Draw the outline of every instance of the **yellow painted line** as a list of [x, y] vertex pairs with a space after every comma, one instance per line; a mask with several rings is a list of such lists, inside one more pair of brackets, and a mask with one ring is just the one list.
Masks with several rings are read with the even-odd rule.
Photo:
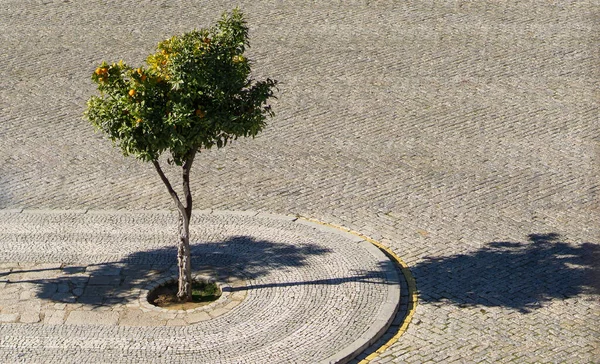
[[377, 241], [361, 233], [342, 226], [323, 222], [319, 220], [298, 215], [297, 217], [307, 221], [334, 228], [357, 236], [369, 242], [385, 252], [387, 255], [399, 265], [402, 273], [407, 283], [408, 289], [408, 303], [406, 315], [397, 333], [378, 349], [359, 362], [359, 364], [366, 364], [375, 359], [392, 345], [398, 341], [401, 335], [405, 333], [415, 313], [418, 299], [417, 294], [416, 282], [407, 264], [389, 248]]

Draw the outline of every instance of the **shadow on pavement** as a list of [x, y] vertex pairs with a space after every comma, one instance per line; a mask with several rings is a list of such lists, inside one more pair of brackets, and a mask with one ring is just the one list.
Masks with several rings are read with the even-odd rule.
[[281, 282], [262, 284], [257, 284], [250, 286], [234, 287], [231, 291], [242, 291], [252, 289], [279, 287], [287, 287], [307, 285], [339, 285], [344, 283], [353, 282], [376, 284], [400, 285], [399, 276], [389, 277], [384, 281], [385, 272], [394, 269], [391, 262], [387, 263], [378, 263], [379, 268], [374, 270], [353, 270], [350, 276], [344, 277], [335, 277], [323, 279], [308, 280], [291, 282]]
[[547, 234], [532, 234], [528, 236], [530, 242], [492, 242], [476, 252], [445, 257], [427, 257], [426, 260], [414, 266], [411, 270], [416, 278], [421, 301], [426, 302], [450, 302], [463, 307], [480, 305], [513, 308], [527, 314], [549, 300], [569, 298], [583, 293], [600, 295], [600, 245], [589, 243], [573, 245], [560, 241], [560, 235], [553, 233]]
[[[101, 306], [130, 302], [139, 298], [139, 290], [157, 279], [170, 275], [177, 275], [176, 247], [134, 252], [118, 261], [84, 266], [73, 265], [38, 269], [22, 270], [15, 269], [5, 273], [0, 272], [0, 280], [12, 284], [24, 284], [36, 285], [32, 290], [38, 298], [61, 303], [79, 303], [84, 305]], [[311, 256], [329, 254], [330, 250], [314, 244], [290, 244], [259, 240], [246, 236], [235, 236], [224, 241], [192, 244], [192, 270], [197, 271], [208, 270], [218, 276], [239, 279], [255, 279], [266, 275], [273, 270], [305, 266]], [[347, 282], [381, 282], [386, 268], [382, 267], [373, 271], [354, 271], [347, 277], [284, 283], [277, 283], [234, 288], [236, 290], [308, 284], [341, 284]]]

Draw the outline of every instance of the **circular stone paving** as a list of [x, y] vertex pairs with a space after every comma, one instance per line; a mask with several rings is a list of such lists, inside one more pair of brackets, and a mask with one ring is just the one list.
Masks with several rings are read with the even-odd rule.
[[400, 299], [399, 279], [394, 266], [375, 246], [352, 234], [299, 218], [252, 213], [216, 212], [194, 212], [191, 228], [194, 276], [214, 278], [226, 293], [217, 302], [192, 310], [163, 310], [150, 305], [145, 301], [148, 291], [176, 276], [176, 212], [27, 211], [0, 211], [0, 299], [1, 361], [34, 361], [55, 362], [84, 360], [90, 362], [198, 362], [223, 363], [246, 362], [339, 362], [357, 355], [387, 328], [394, 316]]

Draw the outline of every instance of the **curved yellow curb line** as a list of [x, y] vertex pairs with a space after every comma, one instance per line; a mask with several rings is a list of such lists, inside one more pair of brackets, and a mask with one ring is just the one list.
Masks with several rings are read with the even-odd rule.
[[398, 341], [400, 337], [407, 329], [414, 315], [418, 301], [416, 283], [408, 266], [404, 261], [389, 248], [377, 241], [361, 233], [342, 226], [323, 222], [319, 220], [298, 215], [297, 217], [307, 221], [338, 229], [357, 236], [371, 243], [380, 249], [400, 266], [401, 271], [407, 283], [408, 289], [408, 301], [407, 312], [397, 333], [378, 349], [359, 362], [359, 364], [365, 364], [375, 359], [392, 345]]

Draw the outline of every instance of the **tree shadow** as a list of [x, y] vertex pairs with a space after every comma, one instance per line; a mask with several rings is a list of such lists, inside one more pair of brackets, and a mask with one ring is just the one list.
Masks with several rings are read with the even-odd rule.
[[387, 276], [386, 277], [385, 272], [394, 269], [392, 262], [380, 262], [377, 269], [371, 270], [353, 270], [349, 272], [349, 276], [343, 277], [334, 277], [330, 278], [309, 280], [289, 282], [279, 282], [260, 284], [255, 284], [248, 286], [235, 287], [230, 290], [235, 291], [243, 291], [251, 289], [282, 287], [289, 287], [307, 285], [339, 285], [351, 282], [375, 284], [400, 285], [399, 275]]
[[[38, 269], [0, 271], [0, 282], [6, 282], [8, 286], [14, 284], [27, 284], [35, 286], [31, 289], [38, 298], [59, 303], [72, 303], [99, 307], [117, 304], [125, 304], [139, 298], [141, 290], [150, 283], [164, 277], [177, 274], [176, 247], [169, 247], [133, 253], [117, 261], [88, 265], [64, 265]], [[223, 241], [192, 244], [192, 267], [195, 272], [205, 272], [230, 279], [254, 280], [268, 274], [274, 270], [283, 270], [307, 265], [311, 256], [329, 254], [332, 250], [314, 244], [302, 243], [290, 244], [259, 240], [246, 236], [235, 236]], [[260, 284], [249, 286], [232, 287], [232, 291], [272, 287], [311, 284], [333, 285], [348, 282], [361, 282], [395, 284], [386, 275], [386, 270], [391, 269], [383, 264], [375, 270], [364, 271], [358, 270], [349, 272], [348, 277], [333, 277], [329, 279], [308, 280], [300, 282], [292, 282]]]
[[600, 294], [600, 246], [592, 243], [585, 243], [574, 245], [560, 241], [560, 236], [554, 233], [528, 235], [529, 242], [492, 242], [475, 252], [444, 257], [429, 257], [411, 269], [416, 278], [421, 300], [425, 302], [450, 302], [463, 307], [475, 306], [504, 307], [516, 309], [523, 313], [529, 313], [551, 300], [569, 298], [582, 294]]

